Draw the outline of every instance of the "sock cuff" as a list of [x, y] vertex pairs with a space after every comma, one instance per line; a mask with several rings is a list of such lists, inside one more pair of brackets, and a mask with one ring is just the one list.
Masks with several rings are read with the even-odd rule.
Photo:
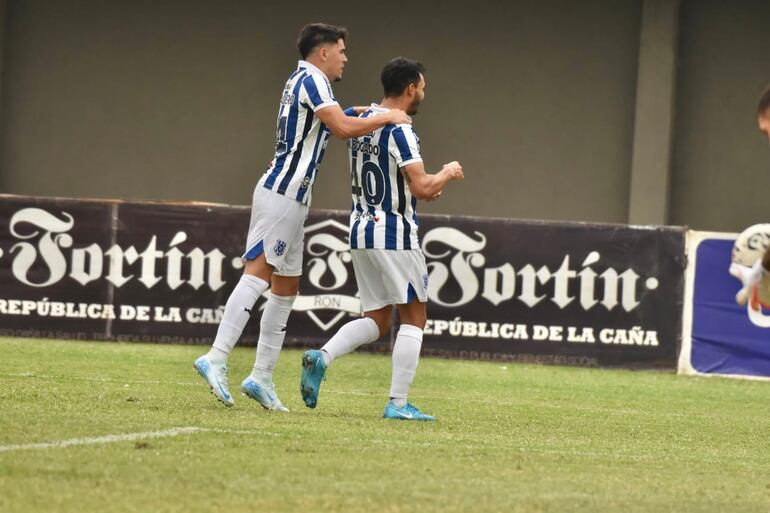
[[278, 344], [272, 344], [267, 342], [263, 340], [259, 340], [257, 348], [257, 353], [259, 353], [261, 349], [262, 351], [267, 350], [280, 351], [282, 348], [282, 342]]
[[215, 342], [209, 352], [208, 355], [211, 361], [215, 363], [226, 363], [229, 355], [229, 352], [224, 348], [218, 347]]
[[268, 302], [273, 303], [279, 306], [291, 308], [297, 296], [296, 295], [290, 296], [283, 296], [275, 295], [272, 291], [269, 293]]
[[371, 341], [373, 341], [379, 338], [379, 327], [374, 319], [367, 317], [360, 319], [365, 322], [369, 326], [367, 326], [370, 331], [368, 339]]
[[423, 337], [423, 330], [415, 326], [406, 324], [402, 324], [399, 329], [397, 336], [405, 336], [417, 339], [418, 341], [422, 341]]
[[244, 273], [240, 278], [240, 282], [242, 282], [260, 294], [269, 287], [269, 283], [262, 279], [256, 276]]

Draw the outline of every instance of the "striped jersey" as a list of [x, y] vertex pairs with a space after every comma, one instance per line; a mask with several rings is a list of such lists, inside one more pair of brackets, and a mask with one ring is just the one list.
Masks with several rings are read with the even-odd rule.
[[[393, 125], [389, 124], [361, 137], [348, 141], [351, 173], [353, 202], [350, 223], [350, 249], [381, 249], [398, 250], [419, 249], [417, 230], [416, 200], [411, 193], [400, 168], [422, 160], [419, 151], [419, 140], [411, 125]], [[371, 108], [360, 116], [365, 117], [377, 115], [388, 111], [373, 103]], [[352, 115], [350, 109], [345, 114]]]
[[311, 200], [311, 190], [328, 143], [330, 131], [315, 115], [316, 111], [329, 106], [337, 104], [327, 77], [311, 63], [300, 60], [297, 68], [288, 78], [281, 97], [278, 115], [275, 155], [259, 184], [272, 191], [296, 200], [302, 204], [309, 205]]

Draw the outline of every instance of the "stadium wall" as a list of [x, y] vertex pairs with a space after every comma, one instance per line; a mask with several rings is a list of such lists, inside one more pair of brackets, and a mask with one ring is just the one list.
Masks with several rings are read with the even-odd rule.
[[[643, 1], [476, 2], [472, 11], [462, 2], [391, 3], [392, 10], [378, 13], [376, 24], [358, 2], [301, 2], [289, 13], [280, 1], [130, 0], [61, 2], [50, 0], [1, 0], [0, 5], [0, 192], [38, 195], [172, 200], [176, 199], [247, 203], [253, 183], [271, 156], [276, 96], [296, 58], [294, 39], [302, 23], [322, 19], [351, 26], [349, 69], [334, 90], [344, 105], [379, 100], [378, 72], [383, 62], [398, 53], [422, 59], [428, 66], [428, 99], [416, 120], [429, 170], [453, 158], [462, 161], [469, 175], [462, 195], [446, 195], [442, 202], [425, 206], [426, 212], [529, 218], [628, 222], [632, 143]], [[764, 218], [766, 187], [756, 185], [767, 166], [767, 150], [756, 130], [754, 106], [768, 76], [770, 2], [762, 1], [681, 0], [679, 19], [671, 184], [656, 184], [637, 202], [646, 206], [645, 195], [670, 191], [668, 223], [710, 230], [737, 231]], [[318, 208], [346, 208], [344, 144], [332, 142], [315, 199]]]
[[[456, 158], [464, 164], [468, 178], [456, 194], [452, 189], [438, 203], [424, 206], [424, 211], [469, 215], [614, 222], [627, 222], [630, 166], [642, 1], [591, 0], [577, 3], [567, 0], [491, 2], [396, 2], [373, 11], [354, 1], [286, 3], [278, 0], [213, 2], [206, 0], [80, 0], [74, 3], [49, 0], [8, 0], [7, 35], [0, 158], [3, 192], [55, 196], [210, 201], [246, 205], [254, 184], [272, 155], [277, 101], [285, 80], [297, 60], [294, 43], [300, 25], [320, 19], [350, 27], [349, 62], [343, 81], [333, 87], [343, 105], [380, 101], [379, 71], [385, 62], [399, 53], [422, 60], [428, 67], [427, 99], [415, 121], [429, 172]], [[332, 140], [314, 196], [316, 208], [345, 209], [350, 203], [345, 145]]]
[[765, 0], [743, 0], [739, 2], [723, 2], [719, 0], [692, 0], [683, 2], [680, 29], [680, 45], [675, 129], [669, 224], [687, 225], [699, 230], [738, 232], [753, 224], [767, 221], [768, 175], [769, 155], [766, 138], [757, 131], [756, 108], [762, 91], [770, 82], [770, 33], [767, 22], [770, 18], [770, 3]]

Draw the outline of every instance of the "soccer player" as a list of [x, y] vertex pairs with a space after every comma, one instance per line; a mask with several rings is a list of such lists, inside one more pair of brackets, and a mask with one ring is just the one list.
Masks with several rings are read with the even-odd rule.
[[272, 377], [284, 339], [287, 320], [297, 293], [302, 269], [304, 222], [308, 214], [312, 188], [331, 133], [341, 139], [359, 136], [391, 123], [410, 123], [410, 117], [403, 111], [393, 110], [383, 117], [358, 118], [346, 116], [333, 96], [330, 81], [340, 81], [347, 60], [345, 41], [347, 33], [344, 28], [318, 23], [302, 27], [297, 43], [301, 58], [295, 71], [289, 76], [281, 96], [278, 114], [275, 156], [254, 191], [246, 250], [242, 257], [245, 263], [244, 273], [228, 299], [211, 351], [195, 360], [194, 367], [207, 382], [215, 396], [226, 405], [232, 406], [234, 402], [228, 387], [227, 364], [228, 357], [248, 321], [257, 298], [267, 290], [271, 289], [261, 320], [256, 359], [252, 373], [241, 384], [242, 392], [271, 411], [287, 411], [276, 394]]
[[[417, 234], [416, 199], [431, 200], [437, 198], [449, 181], [464, 179], [462, 168], [457, 161], [446, 164], [437, 174], [426, 174], [420, 153], [419, 140], [410, 124], [389, 124], [373, 132], [349, 141], [353, 207], [350, 220], [350, 249], [364, 316], [345, 324], [321, 349], [304, 352], [302, 360], [301, 394], [306, 405], [311, 408], [316, 407], [321, 382], [326, 370], [334, 360], [384, 335], [390, 328], [393, 305], [397, 306], [401, 324], [393, 349], [390, 399], [384, 410], [384, 418], [410, 420], [436, 420], [408, 402], [407, 396], [417, 368], [426, 318], [428, 272]], [[397, 57], [385, 66], [380, 75], [385, 95], [380, 105], [372, 104], [368, 111], [359, 116], [364, 119], [374, 119], [388, 114], [393, 109], [402, 109], [411, 115], [416, 114], [425, 94], [424, 68], [419, 62]], [[352, 108], [345, 112], [353, 115]]]
[[[770, 274], [770, 246], [765, 252], [762, 258], [758, 259], [751, 268], [745, 267], [738, 264], [731, 264], [729, 273], [741, 280], [743, 287], [736, 295], [736, 301], [742, 305], [748, 301], [754, 288], [761, 283], [764, 277]], [[759, 129], [767, 138], [770, 144], [770, 86], [768, 86], [761, 97], [757, 109], [757, 116]]]

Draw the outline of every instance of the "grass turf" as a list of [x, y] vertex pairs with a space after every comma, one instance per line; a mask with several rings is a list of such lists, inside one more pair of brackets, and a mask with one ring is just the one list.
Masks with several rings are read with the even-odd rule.
[[[275, 378], [279, 395], [292, 412], [284, 415], [264, 411], [254, 402], [236, 393], [236, 406], [230, 410], [217, 402], [191, 367], [203, 347], [79, 342], [0, 338], [0, 512], [204, 511], [549, 512], [677, 512], [714, 511], [767, 512], [770, 501], [770, 448], [768, 443], [770, 383], [679, 377], [672, 374], [422, 359], [410, 400], [439, 419], [435, 424], [381, 420], [389, 384], [390, 360], [383, 355], [354, 354], [337, 361], [329, 370], [316, 410], [306, 409], [299, 398], [300, 351], [283, 352]], [[8, 446], [97, 436], [165, 430], [179, 427], [207, 429], [172, 437], [40, 449], [8, 450]], [[235, 392], [253, 363], [253, 349], [238, 348], [231, 358], [231, 390]]]

